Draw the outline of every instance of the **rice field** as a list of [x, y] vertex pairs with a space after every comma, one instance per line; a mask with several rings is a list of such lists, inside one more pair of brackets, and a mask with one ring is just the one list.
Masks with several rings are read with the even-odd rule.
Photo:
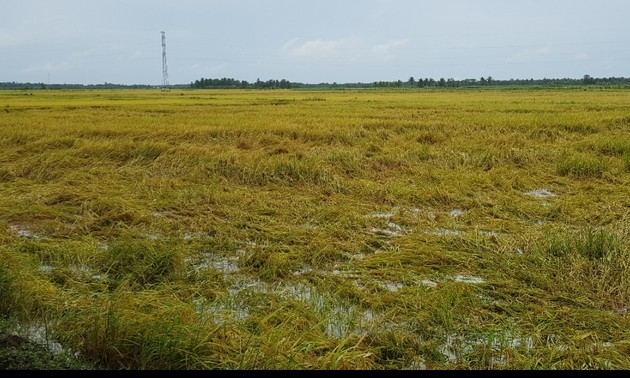
[[105, 369], [335, 370], [630, 369], [630, 89], [586, 89], [350, 90], [318, 91], [196, 90], [0, 91], [0, 313], [5, 331], [39, 342], [55, 353], [73, 355]]

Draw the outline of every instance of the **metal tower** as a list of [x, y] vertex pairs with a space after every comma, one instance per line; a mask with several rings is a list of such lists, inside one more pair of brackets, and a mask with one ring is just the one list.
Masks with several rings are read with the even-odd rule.
[[163, 76], [162, 87], [162, 91], [169, 91], [169, 87], [168, 76], [167, 68], [166, 47], [166, 39], [165, 32], [161, 30], [162, 40], [162, 72]]

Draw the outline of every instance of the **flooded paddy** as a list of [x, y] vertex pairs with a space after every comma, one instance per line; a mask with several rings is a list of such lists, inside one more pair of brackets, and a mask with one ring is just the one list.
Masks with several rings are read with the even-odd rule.
[[[0, 119], [0, 311], [23, 326], [19, 332], [56, 350], [72, 350], [109, 369], [528, 369], [628, 369], [630, 246], [629, 219], [630, 143], [627, 90], [584, 91], [567, 89], [554, 91], [291, 91], [196, 91], [194, 101], [188, 92], [42, 91], [30, 96], [0, 96], [10, 107]], [[300, 101], [315, 96], [326, 101]]]

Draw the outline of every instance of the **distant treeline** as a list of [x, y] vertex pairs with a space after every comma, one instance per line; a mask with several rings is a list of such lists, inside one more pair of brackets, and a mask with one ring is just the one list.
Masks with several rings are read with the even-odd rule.
[[495, 79], [490, 76], [477, 79], [472, 79], [456, 80], [452, 78], [447, 79], [441, 78], [437, 80], [430, 78], [421, 78], [417, 79], [410, 77], [407, 81], [383, 82], [375, 82], [372, 86], [379, 87], [481, 87], [489, 87], [494, 86], [498, 87], [531, 86], [543, 86], [554, 87], [577, 86], [589, 85], [610, 86], [626, 86], [630, 85], [630, 78], [619, 77], [599, 78], [595, 78], [585, 74], [581, 79], [564, 78], [560, 79], [555, 78], [531, 79], [519, 79], [499, 80]]
[[421, 78], [417, 79], [412, 77], [405, 81], [400, 80], [394, 81], [379, 81], [368, 83], [324, 83], [312, 84], [279, 80], [257, 81], [252, 83], [242, 80], [230, 78], [212, 79], [202, 78], [190, 84], [190, 88], [223, 89], [235, 88], [246, 89], [277, 89], [300, 88], [419, 88], [442, 87], [446, 88], [469, 87], [514, 87], [523, 86], [556, 87], [594, 85], [605, 86], [630, 86], [630, 78], [619, 77], [595, 78], [585, 74], [581, 79], [566, 78], [556, 79], [545, 78], [541, 79], [520, 79], [498, 80], [490, 76], [477, 79], [456, 80], [452, 78], [445, 79]]
[[[336, 88], [455, 88], [478, 87], [546, 87], [597, 86], [606, 86], [625, 87], [630, 86], [630, 78], [620, 77], [596, 78], [586, 74], [582, 78], [576, 79], [569, 78], [517, 79], [501, 80], [495, 79], [490, 76], [477, 79], [470, 79], [456, 80], [452, 78], [445, 79], [417, 78], [411, 77], [404, 81], [400, 80], [394, 81], [379, 81], [368, 83], [321, 83], [313, 84], [309, 83], [293, 82], [284, 79], [262, 81], [258, 79], [254, 82], [229, 78], [214, 79], [210, 78], [202, 78], [188, 84], [169, 85], [170, 89], [184, 89], [188, 88], [201, 89], [301, 89]], [[130, 85], [106, 83], [102, 84], [54, 84], [34, 83], [0, 82], [0, 89], [120, 89], [124, 88], [135, 89], [146, 89], [161, 88], [161, 86], [151, 85]]]
[[156, 88], [156, 86], [150, 85], [143, 85], [139, 84], [129, 85], [108, 83], [100, 84], [56, 84], [34, 83], [26, 82], [28, 83], [12, 82], [0, 82], [0, 89], [29, 89], [27, 90], [36, 89], [119, 89], [123, 88], [136, 89], [147, 89]]
[[252, 89], [286, 89], [295, 88], [304, 84], [296, 83], [292, 83], [284, 79], [280, 80], [275, 80], [261, 81], [259, 78], [255, 83], [250, 83], [244, 80], [239, 80], [231, 78], [211, 79], [202, 78], [191, 83], [190, 86], [193, 88], [229, 88]]

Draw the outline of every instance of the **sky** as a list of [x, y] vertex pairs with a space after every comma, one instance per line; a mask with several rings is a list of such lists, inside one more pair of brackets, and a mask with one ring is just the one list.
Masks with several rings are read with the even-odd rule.
[[346, 83], [405, 80], [411, 78], [452, 78], [459, 80], [492, 76], [496, 79], [580, 78], [587, 74], [593, 77], [630, 77], [630, 0], [249, 0], [0, 0], [0, 82], [24, 82], [58, 84], [137, 84], [158, 85], [162, 84], [162, 30], [165, 34], [169, 84], [187, 84], [201, 78], [233, 78], [251, 82], [271, 79], [307, 83]]

